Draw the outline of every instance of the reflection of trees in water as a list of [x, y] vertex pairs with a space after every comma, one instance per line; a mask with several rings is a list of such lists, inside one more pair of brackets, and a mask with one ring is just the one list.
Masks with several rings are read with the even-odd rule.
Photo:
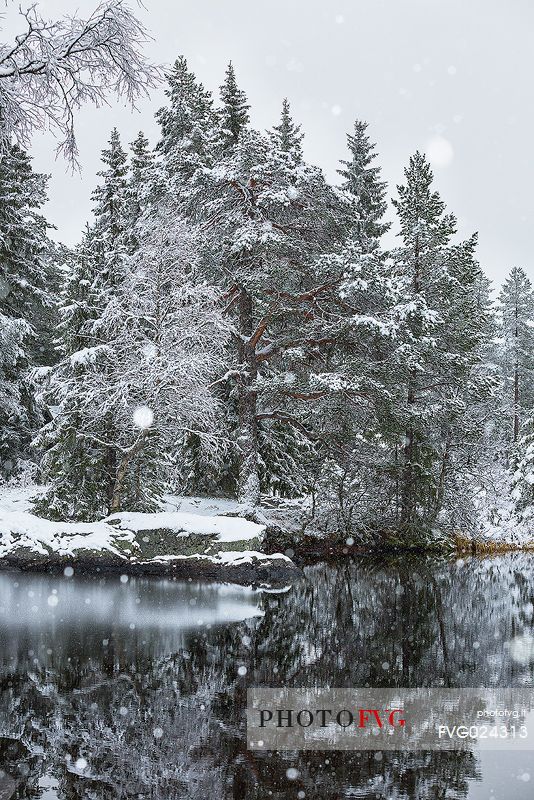
[[[333, 800], [342, 797], [424, 800], [467, 797], [469, 780], [477, 776], [477, 760], [471, 753], [354, 753], [336, 752], [262, 753], [247, 751], [244, 714], [247, 685], [336, 686], [524, 685], [533, 681], [530, 665], [512, 664], [502, 643], [532, 626], [533, 572], [521, 555], [488, 562], [472, 561], [462, 566], [416, 561], [377, 566], [369, 562], [335, 568], [318, 566], [307, 569], [307, 578], [286, 594], [264, 596], [265, 617], [196, 634], [183, 634], [179, 651], [163, 657], [154, 640], [137, 631], [127, 641], [110, 639], [105, 648], [86, 631], [75, 656], [58, 633], [56, 646], [46, 661], [21, 657], [18, 671], [0, 675], [0, 750], [3, 768], [19, 781], [18, 798], [37, 798], [39, 773], [55, 775], [58, 796], [65, 799], [158, 798], [231, 798], [247, 800], [294, 797], [302, 789], [307, 799]], [[83, 775], [76, 774], [75, 761], [84, 757], [89, 764]], [[286, 778], [288, 766], [300, 771], [296, 782]], [[246, 677], [238, 677], [239, 665], [247, 668]]]

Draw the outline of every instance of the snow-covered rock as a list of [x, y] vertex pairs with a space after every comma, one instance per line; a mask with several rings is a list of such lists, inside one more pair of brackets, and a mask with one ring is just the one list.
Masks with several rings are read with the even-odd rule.
[[[51, 521], [33, 514], [31, 508], [31, 495], [35, 496], [36, 488], [4, 489], [0, 494], [0, 565], [13, 565], [29, 569], [57, 569], [71, 563], [76, 565], [77, 570], [98, 571], [120, 570], [140, 574], [170, 573], [182, 576], [202, 576], [248, 583], [287, 581], [299, 573], [291, 559], [280, 553], [268, 555], [260, 550], [265, 526], [240, 517], [206, 513], [208, 502], [198, 502], [202, 510], [195, 513], [193, 498], [183, 504], [188, 510], [165, 510], [154, 513], [124, 513], [112, 515], [106, 519], [89, 523]], [[165, 508], [181, 507], [180, 498], [167, 499]], [[218, 501], [214, 499], [212, 506], [216, 511]]]
[[128, 512], [114, 515], [107, 518], [107, 522], [116, 525], [119, 529], [138, 532], [159, 529], [171, 530], [179, 535], [195, 534], [202, 535], [215, 535], [219, 542], [233, 542], [243, 540], [260, 539], [266, 527], [239, 517], [211, 516], [179, 511], [170, 512], [164, 511], [155, 513]]

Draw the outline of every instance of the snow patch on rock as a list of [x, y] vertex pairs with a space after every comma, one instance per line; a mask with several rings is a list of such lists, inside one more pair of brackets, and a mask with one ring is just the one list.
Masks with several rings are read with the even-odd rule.
[[219, 542], [227, 542], [247, 540], [261, 537], [266, 526], [245, 520], [239, 517], [212, 516], [181, 512], [164, 512], [153, 513], [128, 512], [112, 515], [106, 521], [113, 524], [121, 530], [129, 530], [135, 532], [162, 529], [171, 530], [182, 536], [190, 534], [201, 535], [216, 535]]

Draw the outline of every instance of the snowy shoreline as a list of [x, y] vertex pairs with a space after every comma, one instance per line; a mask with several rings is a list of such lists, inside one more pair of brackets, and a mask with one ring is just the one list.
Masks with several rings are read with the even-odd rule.
[[[264, 508], [270, 519], [263, 519], [261, 512], [254, 517], [262, 521], [251, 521], [246, 509], [231, 499], [166, 496], [159, 511], [153, 513], [123, 512], [93, 522], [72, 522], [48, 520], [33, 513], [33, 502], [44, 492], [44, 487], [29, 484], [23, 487], [4, 484], [0, 489], [0, 568], [59, 573], [67, 569], [86, 574], [103, 574], [108, 573], [199, 579], [249, 585], [284, 585], [299, 579], [301, 571], [291, 559], [297, 552], [299, 563], [383, 552], [411, 552], [413, 547], [402, 547], [398, 539], [373, 548], [360, 546], [353, 540], [297, 529], [294, 507]], [[533, 551], [533, 540], [505, 527], [486, 530], [477, 537], [458, 536], [445, 547], [414, 548], [436, 552], [478, 555], [482, 556], [517, 550]]]
[[140, 575], [170, 575], [182, 578], [192, 577], [246, 584], [275, 584], [286, 583], [299, 577], [300, 571], [288, 557], [281, 553], [267, 554], [261, 549], [266, 526], [240, 517], [229, 501], [169, 498], [168, 509], [155, 513], [120, 513], [96, 522], [64, 522], [47, 520], [32, 513], [32, 500], [39, 492], [39, 487], [31, 486], [23, 489], [4, 487], [0, 497], [0, 568], [15, 568], [31, 571], [61, 571], [68, 568], [85, 573], [117, 572]]

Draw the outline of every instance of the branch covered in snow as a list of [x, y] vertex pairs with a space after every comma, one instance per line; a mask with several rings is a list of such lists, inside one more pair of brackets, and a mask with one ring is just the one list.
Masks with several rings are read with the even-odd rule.
[[141, 50], [148, 37], [144, 28], [129, 8], [120, 0], [109, 0], [100, 5], [86, 21], [73, 15], [57, 21], [48, 21], [40, 15], [35, 5], [20, 13], [26, 24], [26, 30], [15, 38], [13, 43], [0, 45], [0, 125], [4, 143], [14, 137], [25, 146], [34, 130], [50, 128], [58, 138], [58, 152], [74, 165], [78, 154], [74, 123], [76, 111], [87, 102], [101, 107], [111, 91], [135, 107], [136, 100], [158, 81], [159, 71], [146, 60]]

